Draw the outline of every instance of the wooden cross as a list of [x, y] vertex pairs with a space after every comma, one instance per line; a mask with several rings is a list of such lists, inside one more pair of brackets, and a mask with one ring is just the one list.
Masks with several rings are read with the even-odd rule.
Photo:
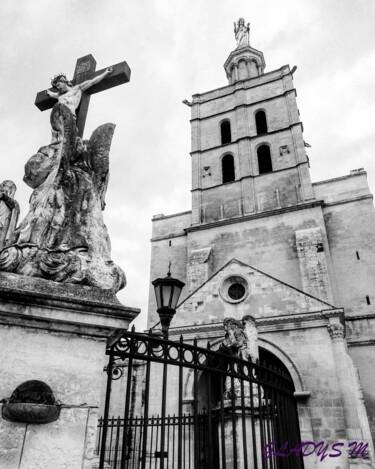
[[[76, 111], [78, 134], [82, 138], [84, 129], [91, 95], [122, 84], [129, 82], [131, 71], [125, 61], [112, 66], [111, 67], [113, 70], [111, 74], [105, 77], [103, 80], [82, 92], [82, 97], [79, 106]], [[79, 58], [77, 61], [72, 82], [73, 86], [95, 77], [103, 73], [107, 69], [103, 69], [96, 72], [96, 61], [90, 53], [89, 55]], [[52, 108], [57, 101], [47, 95], [46, 90], [37, 93], [35, 105], [42, 111]], [[55, 92], [55, 88], [50, 88], [51, 91]]]

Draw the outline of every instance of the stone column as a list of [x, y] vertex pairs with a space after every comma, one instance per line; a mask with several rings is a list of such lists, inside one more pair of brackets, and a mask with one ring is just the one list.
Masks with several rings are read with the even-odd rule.
[[246, 65], [249, 79], [250, 77], [251, 79], [251, 62], [250, 60], [246, 60]]
[[360, 427], [360, 423], [357, 410], [355, 389], [353, 385], [352, 375], [348, 366], [345, 338], [345, 327], [339, 322], [332, 322], [327, 326], [332, 342], [338, 379], [344, 410], [343, 408], [346, 425], [346, 429], [349, 440], [353, 440], [362, 441], [363, 435]]
[[[59, 283], [13, 274], [0, 273], [0, 403], [3, 418], [0, 418], [0, 467], [5, 469], [63, 469], [70, 468], [91, 469], [95, 458], [94, 452], [96, 439], [98, 414], [103, 382], [106, 378], [103, 368], [108, 361], [105, 353], [108, 339], [119, 335], [139, 313], [138, 309], [123, 306], [112, 292], [90, 287]], [[10, 415], [3, 411], [9, 409], [8, 399], [19, 385], [32, 380], [40, 381], [51, 388], [60, 409], [58, 420], [43, 424], [25, 420], [24, 416], [18, 421], [4, 419]]]
[[370, 468], [374, 467], [374, 449], [372, 439], [369, 430], [367, 415], [365, 412], [361, 412], [360, 390], [360, 386], [356, 372], [351, 359], [347, 352], [347, 348], [345, 338], [345, 327], [339, 322], [337, 318], [330, 318], [330, 323], [327, 327], [332, 340], [338, 379], [340, 388], [347, 434], [349, 443], [354, 441], [368, 443], [368, 458], [349, 458], [348, 463], [349, 467], [361, 467], [361, 469]]
[[237, 82], [239, 79], [238, 69], [238, 65], [236, 64], [234, 64], [235, 76], [235, 81]]

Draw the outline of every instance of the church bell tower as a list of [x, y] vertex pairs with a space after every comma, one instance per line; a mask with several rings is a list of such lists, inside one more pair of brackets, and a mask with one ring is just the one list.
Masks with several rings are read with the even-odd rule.
[[271, 72], [265, 73], [266, 64], [262, 52], [252, 47], [249, 42], [249, 29], [241, 18], [235, 26], [237, 46], [229, 55], [224, 65], [228, 86], [193, 96], [191, 121], [192, 195], [192, 224], [198, 225], [290, 206], [314, 199], [309, 173], [308, 159], [304, 149], [303, 128], [296, 102], [296, 91], [293, 84], [293, 73], [287, 65]]
[[[369, 442], [369, 452], [373, 455], [369, 423], [375, 440], [375, 400], [371, 394], [375, 361], [374, 335], [375, 331], [375, 216], [373, 200], [363, 168], [352, 170], [350, 174], [311, 183], [308, 161], [293, 81], [294, 69], [286, 65], [266, 73], [263, 53], [250, 45], [250, 25], [241, 18], [235, 24], [234, 31], [237, 45], [225, 62], [224, 67], [228, 83], [220, 88], [193, 95], [191, 112], [192, 210], [169, 215], [156, 215], [153, 219], [151, 281], [165, 274], [168, 263], [172, 262], [173, 276], [186, 283], [169, 335], [191, 342], [195, 336], [203, 348], [208, 341], [217, 349], [224, 337], [223, 322], [228, 319], [242, 320], [250, 314], [259, 328], [259, 352], [266, 361], [279, 359], [289, 371], [295, 366], [300, 370], [293, 379], [301, 417], [300, 428], [311, 428], [313, 433], [300, 432], [303, 441], [313, 441], [313, 435], [338, 435], [337, 428], [344, 428], [348, 438]], [[150, 289], [148, 327], [157, 327], [158, 319], [153, 289]], [[298, 392], [299, 375], [308, 385], [311, 392]], [[359, 391], [362, 385], [366, 409]], [[353, 364], [360, 370], [361, 384]], [[311, 416], [307, 416], [306, 408], [311, 409]]]

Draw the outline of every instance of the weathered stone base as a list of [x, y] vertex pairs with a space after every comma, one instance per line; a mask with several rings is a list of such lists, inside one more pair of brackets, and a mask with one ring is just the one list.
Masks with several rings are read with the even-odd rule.
[[103, 368], [106, 362], [105, 351], [108, 338], [128, 328], [129, 323], [137, 316], [140, 310], [123, 306], [112, 293], [88, 287], [62, 284], [13, 274], [0, 273], [0, 368], [2, 378], [0, 382], [0, 400], [8, 399], [16, 387], [28, 380], [40, 380], [49, 385], [61, 407], [60, 417], [54, 422], [47, 424], [30, 424], [7, 421], [0, 417], [0, 467], [8, 469], [52, 469], [91, 468], [94, 458], [97, 418], [103, 374]]

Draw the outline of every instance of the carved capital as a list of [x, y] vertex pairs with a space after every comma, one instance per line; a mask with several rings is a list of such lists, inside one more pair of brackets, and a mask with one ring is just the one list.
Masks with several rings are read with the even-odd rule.
[[327, 326], [328, 331], [332, 340], [343, 340], [345, 337], [345, 327], [340, 323], [332, 323]]

